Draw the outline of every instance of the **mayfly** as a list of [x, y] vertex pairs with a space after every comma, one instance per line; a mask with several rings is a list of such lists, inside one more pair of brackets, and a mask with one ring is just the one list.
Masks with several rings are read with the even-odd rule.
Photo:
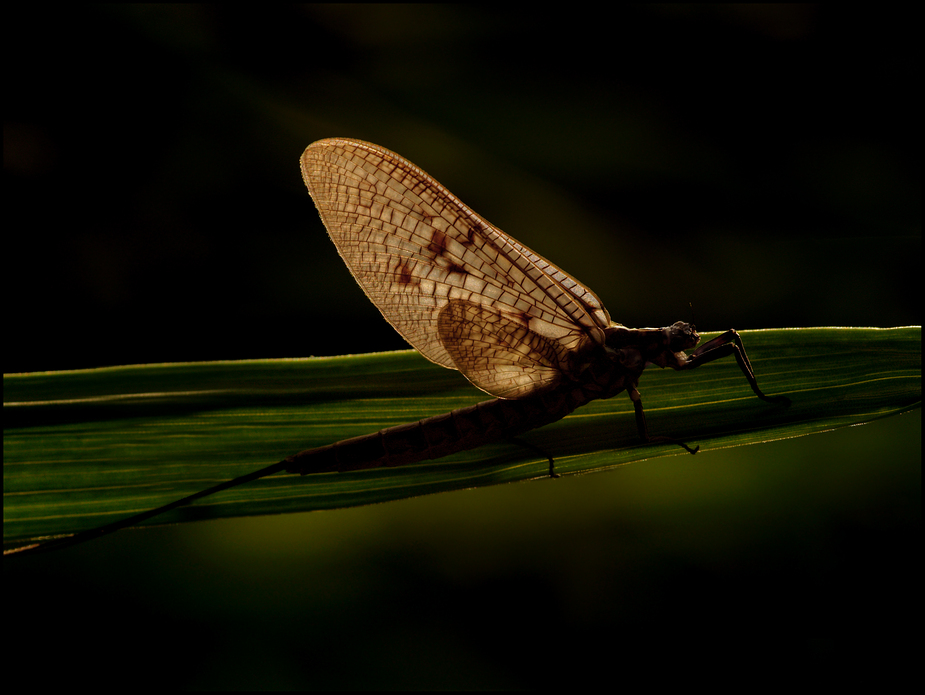
[[695, 326], [681, 321], [665, 328], [631, 329], [614, 322], [597, 296], [580, 282], [482, 218], [421, 169], [386, 148], [356, 140], [335, 137], [311, 144], [301, 157], [302, 176], [330, 236], [354, 278], [390, 324], [427, 359], [444, 367], [459, 370], [470, 382], [496, 399], [438, 416], [301, 453], [289, 458], [288, 472], [306, 473], [401, 465], [439, 457], [517, 435], [560, 419], [590, 401], [627, 392], [633, 403], [639, 435], [644, 442], [674, 442], [693, 454], [698, 450], [670, 437], [649, 435], [637, 383], [647, 364], [684, 371], [733, 354], [756, 396], [770, 403], [789, 403], [785, 396], [766, 396], [759, 388], [738, 332], [731, 329], [686, 355], [700, 341]]
[[[510, 438], [560, 419], [592, 400], [610, 398], [626, 390], [634, 406], [638, 434], [643, 442], [671, 442], [694, 454], [699, 450], [668, 436], [650, 436], [637, 383], [647, 365], [686, 371], [733, 354], [756, 396], [770, 403], [790, 403], [785, 396], [766, 396], [759, 388], [739, 334], [732, 329], [691, 351], [701, 339], [694, 325], [679, 321], [668, 327], [633, 329], [614, 322], [596, 295], [577, 280], [479, 216], [423, 170], [383, 147], [357, 140], [333, 137], [310, 144], [301, 157], [302, 177], [336, 248], [359, 285], [388, 321], [417, 351], [436, 364], [460, 371], [472, 384], [496, 398], [470, 407], [295, 454], [278, 463], [128, 519], [29, 549], [42, 550], [74, 543], [117, 530], [227, 488], [282, 471], [304, 474], [406, 465]], [[549, 475], [555, 475], [551, 456]]]

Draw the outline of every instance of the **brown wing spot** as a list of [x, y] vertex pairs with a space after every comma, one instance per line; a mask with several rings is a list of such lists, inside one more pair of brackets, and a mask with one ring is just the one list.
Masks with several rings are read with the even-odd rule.
[[431, 238], [431, 240], [427, 248], [430, 252], [434, 254], [434, 257], [439, 257], [447, 252], [447, 237], [441, 230], [435, 230]]
[[404, 261], [397, 269], [397, 280], [400, 285], [415, 285], [421, 282], [415, 278], [407, 261]]
[[468, 272], [464, 267], [454, 263], [449, 263], [446, 267], [447, 272], [452, 273], [457, 273], [463, 275], [469, 274]]
[[427, 248], [430, 253], [432, 253], [435, 261], [442, 256], [442, 261], [436, 264], [441, 268], [445, 269], [447, 273], [456, 273], [462, 275], [469, 274], [465, 267], [450, 260], [451, 255], [448, 248], [448, 239], [445, 233], [439, 230], [435, 230], [432, 235], [431, 240]]

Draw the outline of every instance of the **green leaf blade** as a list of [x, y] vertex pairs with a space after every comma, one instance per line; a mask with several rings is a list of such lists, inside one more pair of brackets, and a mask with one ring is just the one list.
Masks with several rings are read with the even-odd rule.
[[[153, 508], [271, 464], [296, 452], [471, 405], [486, 397], [455, 372], [434, 366], [412, 351], [331, 358], [129, 366], [93, 370], [4, 376], [4, 544], [11, 547], [29, 540], [88, 529]], [[808, 434], [859, 424], [921, 406], [921, 331], [916, 329], [798, 329], [743, 332], [743, 339], [763, 391], [792, 398], [790, 408], [756, 400], [733, 359], [683, 373], [649, 367], [640, 383], [651, 433], [675, 437], [710, 450]], [[508, 441], [437, 460], [397, 468], [303, 476], [279, 474], [219, 493], [151, 520], [144, 525], [216, 518], [339, 508], [546, 476], [548, 462], [526, 447]], [[645, 445], [638, 441], [630, 400], [622, 394], [610, 400], [593, 402], [560, 422], [529, 432], [521, 438], [553, 456], [560, 475], [588, 473], [662, 455], [689, 455], [674, 445]]]

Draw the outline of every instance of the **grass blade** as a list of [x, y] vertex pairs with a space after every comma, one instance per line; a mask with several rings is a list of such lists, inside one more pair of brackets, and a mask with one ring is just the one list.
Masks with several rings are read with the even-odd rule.
[[[96, 527], [161, 505], [273, 463], [297, 451], [463, 407], [486, 398], [456, 373], [433, 365], [413, 351], [344, 357], [132, 366], [79, 371], [4, 375], [4, 548]], [[921, 406], [921, 340], [919, 328], [877, 329], [818, 328], [743, 332], [743, 338], [763, 391], [790, 396], [791, 408], [770, 406], [756, 399], [731, 358], [685, 374], [650, 367], [640, 382], [651, 433], [671, 435], [706, 449], [744, 445], [856, 425]], [[300, 477], [282, 473], [231, 489], [155, 518], [143, 525], [354, 506], [456, 489], [544, 477], [548, 462], [525, 447], [507, 442], [433, 461], [399, 468]], [[673, 445], [643, 445], [638, 442], [630, 400], [622, 394], [613, 399], [591, 403], [564, 420], [527, 434], [522, 439], [554, 456], [561, 475], [587, 473], [659, 456], [688, 455]]]

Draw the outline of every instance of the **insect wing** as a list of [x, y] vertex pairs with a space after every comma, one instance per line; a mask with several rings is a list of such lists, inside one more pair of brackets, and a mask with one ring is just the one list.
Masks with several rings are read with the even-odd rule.
[[[480, 217], [424, 171], [389, 150], [354, 139], [329, 139], [310, 144], [301, 158], [302, 176], [331, 238], [354, 277], [382, 314], [411, 345], [436, 364], [460, 370], [478, 387], [496, 396], [519, 397], [554, 383], [567, 365], [567, 355], [588, 340], [603, 343], [603, 330], [611, 321], [599, 299], [579, 282]], [[465, 322], [474, 319], [478, 326], [466, 329]]]
[[568, 366], [568, 351], [561, 342], [547, 338], [527, 328], [522, 321], [514, 319], [490, 306], [452, 298], [439, 313], [438, 328], [443, 343], [458, 369], [471, 381], [487, 392], [505, 398], [518, 398], [559, 384]]

